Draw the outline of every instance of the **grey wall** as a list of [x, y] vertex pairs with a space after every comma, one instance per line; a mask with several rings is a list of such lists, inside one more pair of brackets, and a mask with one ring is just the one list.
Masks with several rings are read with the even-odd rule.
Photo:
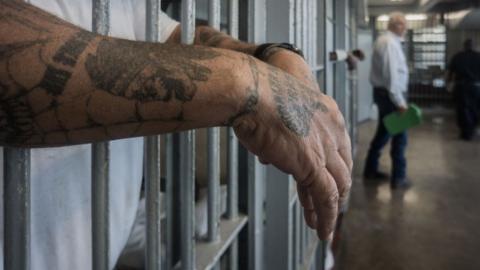
[[358, 116], [357, 121], [359, 122], [364, 121], [369, 119], [371, 115], [373, 101], [372, 94], [372, 87], [369, 81], [369, 75], [371, 63], [371, 59], [373, 42], [373, 36], [372, 31], [368, 30], [360, 30], [359, 28], [357, 37], [358, 43], [358, 48], [364, 51], [366, 57], [364, 61], [359, 63], [358, 68], [358, 87], [357, 91], [358, 99]]

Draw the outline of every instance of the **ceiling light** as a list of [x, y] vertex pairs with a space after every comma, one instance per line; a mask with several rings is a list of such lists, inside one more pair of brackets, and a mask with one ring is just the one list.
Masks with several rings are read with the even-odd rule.
[[407, 14], [405, 17], [407, 21], [414, 21], [427, 20], [427, 18], [428, 18], [426, 14]]

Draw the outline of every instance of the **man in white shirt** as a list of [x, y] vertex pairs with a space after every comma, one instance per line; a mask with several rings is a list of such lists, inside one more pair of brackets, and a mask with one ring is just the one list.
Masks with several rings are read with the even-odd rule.
[[91, 26], [91, 0], [30, 0], [31, 5], [12, 1], [0, 1], [0, 146], [43, 147], [58, 146], [63, 148], [35, 149], [32, 153], [32, 263], [35, 269], [90, 269], [91, 263], [90, 145], [68, 146], [68, 145], [110, 140], [111, 155], [110, 168], [111, 185], [110, 234], [110, 266], [113, 267], [128, 238], [138, 204], [142, 167], [142, 139], [117, 140], [128, 138], [222, 125], [232, 126], [243, 145], [258, 156], [263, 163], [271, 163], [298, 179], [298, 190], [307, 223], [324, 239], [328, 238], [334, 228], [338, 206], [343, 204], [349, 192], [352, 163], [350, 141], [340, 112], [334, 101], [321, 93], [306, 63], [294, 48], [283, 44], [252, 45], [240, 42], [208, 27], [197, 27], [194, 46], [178, 46], [180, 34], [178, 23], [167, 18], [165, 14], [160, 15], [160, 40], [167, 44], [132, 41], [145, 39], [144, 1], [131, 0], [111, 1], [110, 34], [116, 38], [97, 35], [87, 31]]
[[[374, 88], [374, 100], [378, 107], [379, 117], [377, 131], [371, 143], [366, 162], [364, 172], [365, 179], [378, 180], [388, 179], [388, 175], [379, 171], [379, 160], [382, 148], [386, 145], [390, 138], [390, 136], [385, 127], [382, 120], [386, 115], [396, 111], [403, 113], [407, 110], [407, 103], [404, 95], [407, 91], [408, 83], [408, 68], [401, 42], [407, 29], [406, 20], [403, 14], [399, 13], [392, 13], [388, 23], [388, 31], [375, 42], [373, 53], [370, 80]], [[410, 186], [410, 182], [406, 179], [406, 164], [405, 151], [407, 144], [407, 132], [403, 132], [392, 137], [391, 155], [392, 161], [391, 188], [406, 188]]]

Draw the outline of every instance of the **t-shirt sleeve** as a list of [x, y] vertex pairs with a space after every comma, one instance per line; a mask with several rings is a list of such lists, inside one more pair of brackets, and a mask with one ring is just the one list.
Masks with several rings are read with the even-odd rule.
[[179, 24], [180, 23], [172, 19], [166, 14], [162, 11], [160, 11], [159, 16], [159, 32], [158, 36], [159, 42], [165, 42], [171, 35], [175, 29]]
[[[146, 10], [145, 1], [130, 0], [129, 3], [133, 12], [133, 22], [135, 34], [135, 39], [143, 42], [146, 38], [145, 31], [146, 26], [145, 24], [146, 14]], [[158, 20], [158, 24], [159, 28], [158, 37], [159, 42], [163, 43], [168, 39], [179, 23], [176, 21], [170, 18], [167, 14], [160, 10]]]

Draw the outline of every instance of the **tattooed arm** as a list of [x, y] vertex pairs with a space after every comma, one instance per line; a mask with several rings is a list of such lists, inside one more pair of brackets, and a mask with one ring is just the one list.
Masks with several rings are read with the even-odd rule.
[[191, 46], [137, 42], [105, 37], [82, 30], [27, 4], [0, 1], [0, 145], [31, 147], [56, 146], [140, 136], [222, 125], [232, 125], [241, 143], [258, 156], [262, 162], [271, 163], [296, 178], [301, 201], [305, 209], [305, 217], [309, 226], [317, 229], [320, 237], [325, 239], [333, 229], [338, 207], [349, 193], [351, 165], [350, 143], [342, 117], [334, 101], [307, 84], [280, 70], [241, 53], [201, 46]]
[[[287, 72], [303, 82], [313, 87], [318, 89], [317, 83], [311, 71], [309, 66], [302, 57], [295, 53], [285, 49], [279, 48], [275, 48], [270, 50], [265, 62]], [[258, 46], [254, 44], [238, 40], [209, 26], [197, 26], [195, 32], [194, 44], [199, 45], [227, 49], [232, 50], [250, 55], [253, 55]], [[172, 43], [176, 44], [180, 43], [181, 30], [179, 25], [171, 35], [167, 41], [167, 43]]]
[[[250, 75], [233, 73], [236, 66], [247, 58], [233, 52], [204, 47], [159, 44], [121, 40], [98, 35], [80, 29], [28, 4], [1, 1], [0, 6], [0, 143], [4, 145], [25, 146], [50, 146], [72, 144], [162, 133], [223, 124], [238, 111], [236, 104], [242, 92], [227, 92], [226, 89], [233, 89], [238, 77]], [[213, 106], [216, 110], [207, 110]]]

